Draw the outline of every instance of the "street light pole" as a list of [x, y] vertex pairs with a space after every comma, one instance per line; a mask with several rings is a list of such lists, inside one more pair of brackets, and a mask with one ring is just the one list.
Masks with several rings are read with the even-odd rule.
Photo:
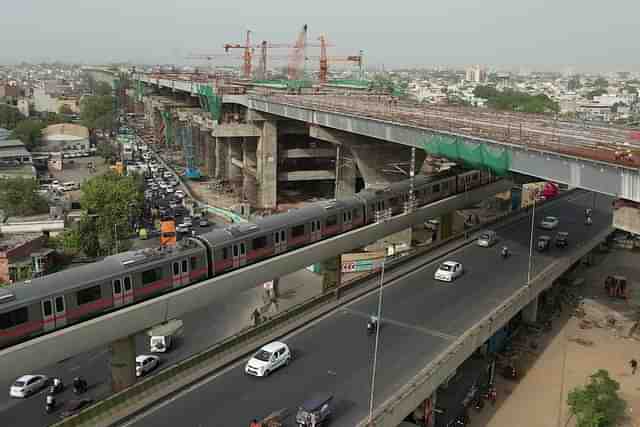
[[369, 417], [368, 422], [371, 426], [373, 415], [374, 397], [375, 381], [377, 362], [377, 358], [379, 343], [379, 334], [382, 323], [381, 318], [382, 299], [383, 293], [384, 276], [387, 253], [386, 241], [385, 243], [384, 250], [384, 255], [381, 268], [378, 302], [377, 319], [376, 336], [374, 350], [374, 354], [372, 374], [371, 385], [370, 398]]
[[533, 249], [533, 241], [535, 221], [535, 207], [537, 195], [538, 194], [534, 193], [533, 202], [531, 221], [530, 244], [529, 260], [528, 265], [527, 282], [527, 286], [529, 286], [531, 282], [532, 265]]

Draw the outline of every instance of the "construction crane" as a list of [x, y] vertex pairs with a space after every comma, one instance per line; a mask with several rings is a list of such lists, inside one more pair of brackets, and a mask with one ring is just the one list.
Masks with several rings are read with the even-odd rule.
[[321, 47], [319, 79], [321, 83], [326, 83], [328, 80], [328, 69], [329, 63], [352, 62], [358, 65], [360, 77], [362, 74], [363, 50], [360, 51], [359, 55], [352, 55], [344, 57], [331, 57], [327, 56], [327, 47], [328, 45], [324, 34], [319, 37]]
[[243, 60], [243, 77], [247, 79], [251, 79], [252, 61], [253, 51], [255, 47], [251, 45], [251, 30], [246, 30], [246, 39], [244, 45], [240, 44], [228, 43], [224, 45], [225, 52], [229, 52], [230, 49], [244, 49]]
[[290, 56], [287, 75], [289, 80], [299, 80], [304, 74], [304, 70], [306, 59], [307, 35], [308, 27], [306, 23], [299, 34]]

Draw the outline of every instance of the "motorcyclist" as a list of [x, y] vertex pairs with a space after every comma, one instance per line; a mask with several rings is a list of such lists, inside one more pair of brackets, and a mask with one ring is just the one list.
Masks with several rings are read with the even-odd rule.
[[505, 245], [502, 249], [501, 254], [504, 259], [510, 255], [509, 250]]
[[585, 211], [585, 217], [590, 217], [592, 213], [592, 209], [590, 208], [586, 208]]
[[62, 383], [60, 379], [56, 377], [53, 380], [53, 386], [56, 391], [60, 389], [62, 385]]
[[378, 317], [375, 315], [371, 315], [367, 324], [367, 326], [368, 330], [373, 331], [374, 331], [377, 329], [378, 325]]
[[74, 390], [75, 390], [80, 393], [84, 392], [85, 391], [87, 386], [86, 382], [83, 378], [79, 377], [75, 377], [73, 381]]
[[591, 225], [592, 224], [592, 220], [591, 216], [587, 216], [585, 220], [585, 224], [587, 225]]
[[47, 410], [51, 410], [55, 407], [56, 403], [55, 397], [53, 395], [49, 394], [46, 397], [45, 401], [46, 407]]

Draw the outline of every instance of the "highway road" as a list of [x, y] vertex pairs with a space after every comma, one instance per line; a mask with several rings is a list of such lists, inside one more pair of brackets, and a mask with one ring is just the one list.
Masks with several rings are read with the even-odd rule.
[[[292, 426], [296, 407], [314, 392], [327, 391], [335, 394], [335, 414], [331, 427], [352, 426], [365, 417], [368, 411], [374, 339], [366, 334], [365, 328], [367, 316], [376, 311], [378, 294], [374, 293], [364, 297], [284, 338], [293, 349], [294, 359], [290, 365], [266, 378], [248, 377], [243, 372], [243, 360], [199, 382], [183, 392], [165, 400], [124, 424], [128, 426], [186, 426], [228, 427], [247, 426], [253, 417], [260, 418], [283, 408], [288, 408], [292, 414], [285, 425]], [[530, 217], [497, 231], [502, 241], [490, 249], [469, 245], [454, 252], [446, 258], [462, 262], [466, 271], [462, 277], [450, 284], [433, 281], [435, 263], [430, 264], [387, 285], [383, 297], [381, 337], [375, 395], [376, 404], [386, 399], [420, 369], [448, 346], [450, 342], [478, 321], [526, 282], [529, 250]], [[536, 223], [545, 214], [558, 216], [561, 220], [558, 230], [570, 232], [570, 246], [565, 249], [552, 248], [545, 254], [534, 253], [533, 266], [535, 274], [573, 251], [579, 242], [585, 241], [611, 224], [611, 197], [581, 193], [581, 198], [562, 201], [536, 213]], [[594, 226], [584, 226], [584, 208], [595, 203]], [[504, 261], [500, 255], [501, 245], [507, 245], [514, 255]], [[556, 233], [535, 229], [535, 236]]]
[[[204, 310], [198, 310], [183, 317], [184, 325], [184, 332], [173, 351], [161, 355], [161, 366], [167, 366], [190, 356], [237, 332], [251, 323], [251, 311], [263, 304], [263, 290], [259, 287], [238, 294], [224, 301], [214, 303]], [[106, 397], [111, 391], [110, 366], [110, 349], [105, 347], [87, 353], [83, 353], [37, 372], [62, 378], [64, 384], [70, 384], [73, 377], [80, 375], [88, 380], [90, 389], [86, 396], [94, 399]], [[59, 411], [49, 415], [44, 412], [45, 391], [25, 399], [13, 399], [8, 397], [9, 383], [0, 381], [0, 425], [5, 426], [17, 425], [15, 420], [20, 420], [20, 425], [38, 427], [50, 424], [57, 420]], [[307, 271], [303, 271], [290, 274], [281, 279], [281, 287], [291, 294], [297, 294], [297, 298], [309, 298], [312, 294], [321, 292], [321, 278]], [[137, 354], [149, 353], [149, 339], [143, 332], [136, 336]], [[57, 399], [61, 402], [71, 399], [73, 395], [69, 388]], [[16, 372], [17, 377], [27, 372]]]

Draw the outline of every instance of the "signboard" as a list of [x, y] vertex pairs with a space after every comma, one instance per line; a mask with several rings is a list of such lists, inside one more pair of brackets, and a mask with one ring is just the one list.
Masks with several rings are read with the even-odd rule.
[[342, 264], [341, 271], [344, 273], [351, 273], [368, 271], [372, 271], [380, 269], [385, 258], [385, 254], [384, 251], [377, 251], [373, 252], [367, 252], [342, 255], [341, 266]]

